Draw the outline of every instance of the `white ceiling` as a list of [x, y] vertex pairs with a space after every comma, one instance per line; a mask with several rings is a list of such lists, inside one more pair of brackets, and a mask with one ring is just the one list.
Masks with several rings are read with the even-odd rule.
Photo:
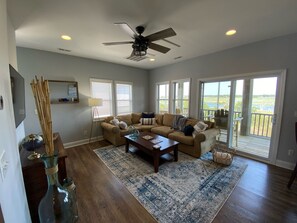
[[[147, 69], [151, 69], [195, 57], [215, 52], [253, 42], [297, 32], [297, 0], [171, 0], [61, 0], [7, 0], [8, 14], [16, 30], [16, 38], [17, 46], [32, 48], [61, 53], [58, 48], [72, 50], [66, 54], [95, 59]], [[167, 39], [180, 45], [180, 48], [160, 40], [155, 43], [171, 48], [167, 55], [151, 50], [147, 52], [154, 54], [155, 62], [151, 62], [147, 59], [137, 62], [126, 59], [132, 52], [131, 45], [111, 46], [103, 46], [102, 42], [125, 41], [133, 40], [119, 27], [112, 24], [116, 22], [126, 22], [133, 28], [139, 25], [145, 25], [144, 36], [170, 27], [174, 29], [177, 35]], [[225, 36], [225, 32], [231, 28], [238, 30], [235, 36], [229, 37]], [[63, 33], [72, 36], [72, 41], [66, 41], [59, 38]], [[183, 58], [175, 60], [179, 55]]]

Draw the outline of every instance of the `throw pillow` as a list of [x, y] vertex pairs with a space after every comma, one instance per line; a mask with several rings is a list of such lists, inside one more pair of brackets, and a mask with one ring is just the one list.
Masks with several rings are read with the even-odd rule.
[[111, 120], [110, 119], [110, 124], [114, 125], [118, 127], [119, 125], [119, 120], [115, 118]]
[[155, 125], [156, 123], [156, 122], [155, 118], [141, 118], [140, 120], [140, 124], [143, 125]]
[[123, 129], [127, 129], [127, 123], [123, 121], [120, 121], [119, 124], [120, 129], [125, 130]]
[[203, 122], [204, 121], [199, 121], [194, 127], [195, 131], [197, 131], [199, 133], [203, 131], [205, 131], [208, 126], [208, 125]]
[[142, 113], [142, 118], [154, 118], [155, 116], [154, 112], [150, 113]]
[[194, 130], [194, 129], [192, 125], [188, 125], [184, 128], [184, 132], [185, 136], [191, 136]]

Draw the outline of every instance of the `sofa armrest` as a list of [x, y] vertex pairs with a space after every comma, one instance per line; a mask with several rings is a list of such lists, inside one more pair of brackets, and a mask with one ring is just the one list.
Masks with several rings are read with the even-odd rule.
[[200, 143], [204, 141], [206, 141], [210, 139], [214, 138], [219, 134], [219, 130], [215, 128], [210, 128], [212, 129], [209, 129], [196, 135], [196, 137], [194, 139], [194, 144]]
[[120, 128], [114, 125], [104, 122], [102, 122], [101, 125], [102, 129], [105, 131], [112, 133], [118, 133], [120, 132]]

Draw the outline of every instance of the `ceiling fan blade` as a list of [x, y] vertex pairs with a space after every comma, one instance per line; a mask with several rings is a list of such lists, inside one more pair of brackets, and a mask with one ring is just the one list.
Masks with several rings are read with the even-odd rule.
[[170, 41], [166, 39], [161, 39], [164, 41], [178, 47], [182, 47], [180, 45]]
[[145, 37], [145, 38], [149, 39], [150, 42], [166, 38], [173, 36], [177, 35], [176, 34], [175, 32], [172, 28], [168, 28], [168, 29], [163, 30], [152, 34]]
[[165, 47], [158, 44], [153, 43], [149, 43], [149, 47], [148, 45], [149, 48], [154, 50], [165, 54], [166, 53], [171, 49], [166, 47]]
[[102, 44], [107, 46], [114, 45], [130, 44], [134, 43], [132, 42], [134, 41], [123, 41], [121, 42], [110, 42], [102, 43]]
[[129, 36], [131, 36], [133, 38], [138, 35], [137, 34], [127, 23], [114, 23], [114, 25], [120, 26], [125, 32], [129, 34]]

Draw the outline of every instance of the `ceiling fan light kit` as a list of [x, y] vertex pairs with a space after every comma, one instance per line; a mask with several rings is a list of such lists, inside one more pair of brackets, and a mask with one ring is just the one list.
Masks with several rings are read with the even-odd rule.
[[[132, 46], [133, 50], [130, 56], [131, 57], [135, 56], [139, 57], [143, 57], [147, 54], [147, 50], [148, 48], [165, 54], [166, 53], [171, 49], [152, 42], [154, 41], [161, 40], [163, 40], [166, 38], [171, 37], [176, 35], [175, 31], [171, 28], [168, 28], [164, 30], [151, 34], [145, 37], [141, 35], [145, 29], [143, 26], [137, 26], [136, 28], [136, 32], [126, 23], [115, 23], [115, 25], [117, 25], [121, 27], [126, 33], [134, 39], [134, 41], [111, 42], [103, 43], [103, 44], [107, 46], [113, 45], [130, 44], [132, 43]], [[178, 46], [180, 45], [174, 44], [172, 44]], [[139, 61], [141, 60], [136, 60]]]

